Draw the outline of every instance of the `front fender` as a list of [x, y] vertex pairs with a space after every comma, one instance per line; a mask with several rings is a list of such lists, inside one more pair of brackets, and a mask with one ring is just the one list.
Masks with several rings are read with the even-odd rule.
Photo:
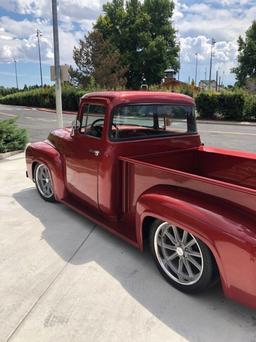
[[29, 178], [33, 179], [33, 167], [34, 163], [42, 162], [47, 165], [50, 171], [53, 183], [54, 193], [56, 200], [62, 200], [65, 196], [65, 192], [64, 161], [62, 157], [58, 151], [57, 151], [53, 145], [46, 141], [42, 142], [39, 142], [31, 144], [27, 147], [26, 151], [26, 155], [27, 173]]
[[170, 222], [185, 229], [203, 241], [210, 249], [216, 261], [219, 271], [224, 291], [227, 296], [235, 299], [247, 305], [256, 307], [256, 272], [255, 268], [256, 258], [256, 225], [255, 214], [244, 209], [237, 207], [233, 204], [212, 197], [196, 192], [164, 186], [157, 186], [142, 194], [137, 203], [136, 220], [136, 228], [137, 240], [141, 249], [143, 248], [143, 224], [146, 217], [153, 217], [161, 220]]

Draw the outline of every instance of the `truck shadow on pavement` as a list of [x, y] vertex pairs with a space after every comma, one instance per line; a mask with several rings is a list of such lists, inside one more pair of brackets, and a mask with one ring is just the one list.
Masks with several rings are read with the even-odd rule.
[[[115, 237], [86, 219], [60, 204], [45, 203], [39, 196], [34, 188], [30, 188], [14, 194], [15, 200], [30, 214], [39, 219], [44, 228], [41, 238], [45, 239], [52, 249], [66, 262], [73, 265], [83, 265], [95, 263], [112, 277], [119, 282], [124, 289], [138, 302], [163, 323], [174, 331], [190, 341], [225, 341], [229, 339], [233, 341], [252, 340], [256, 339], [256, 311], [242, 306], [225, 298], [219, 285], [198, 296], [189, 296], [179, 292], [167, 284], [158, 272], [148, 252], [141, 253], [130, 245]], [[84, 291], [86, 296], [86, 287]]]

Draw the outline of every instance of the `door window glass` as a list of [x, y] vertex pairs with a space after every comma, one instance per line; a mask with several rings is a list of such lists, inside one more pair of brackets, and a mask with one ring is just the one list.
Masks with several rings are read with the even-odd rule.
[[80, 133], [91, 136], [99, 138], [101, 138], [103, 130], [104, 123], [105, 117], [105, 106], [97, 104], [85, 104], [83, 108], [83, 113], [82, 118], [80, 124]]

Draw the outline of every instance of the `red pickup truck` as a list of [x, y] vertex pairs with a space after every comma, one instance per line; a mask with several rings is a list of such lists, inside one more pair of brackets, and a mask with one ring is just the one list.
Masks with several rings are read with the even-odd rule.
[[197, 293], [204, 290], [219, 279], [227, 296], [244, 304], [256, 308], [256, 154], [205, 147], [201, 142], [196, 126], [195, 107], [193, 99], [185, 95], [163, 92], [122, 91], [118, 92], [99, 92], [87, 94], [82, 97], [76, 120], [70, 128], [58, 129], [50, 133], [47, 140], [29, 145], [26, 151], [27, 174], [35, 183], [39, 193], [46, 201], [59, 201], [70, 207], [142, 250], [148, 242], [157, 268], [170, 284], [185, 293]]

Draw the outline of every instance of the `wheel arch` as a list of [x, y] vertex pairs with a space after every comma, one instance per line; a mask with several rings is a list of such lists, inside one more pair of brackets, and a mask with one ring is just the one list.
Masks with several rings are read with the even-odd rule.
[[58, 151], [51, 145], [46, 142], [42, 142], [36, 143], [30, 145], [26, 152], [26, 156], [27, 168], [31, 170], [29, 173], [34, 182], [34, 175], [35, 169], [37, 164], [41, 163], [45, 164], [48, 168], [50, 172], [52, 180], [54, 193], [56, 200], [61, 200], [65, 195], [65, 183], [63, 159]]
[[[191, 233], [198, 238], [207, 246], [214, 258], [219, 272], [222, 285], [225, 294], [229, 297], [251, 306], [256, 306], [256, 299], [251, 294], [256, 292], [252, 285], [256, 279], [254, 261], [256, 257], [256, 250], [255, 246], [256, 236], [255, 227], [251, 221], [251, 217], [246, 217], [246, 212], [240, 211], [231, 203], [220, 202], [218, 199], [195, 192], [188, 191], [184, 189], [177, 189], [163, 185], [150, 189], [143, 194], [138, 200], [136, 208], [136, 231], [138, 244], [141, 250], [143, 250], [145, 237], [147, 236], [147, 229], [150, 223], [154, 219], [170, 222], [177, 225]], [[248, 275], [250, 279], [248, 282]]]
[[32, 173], [33, 181], [35, 181], [35, 173], [36, 165], [40, 163], [39, 161], [33, 161], [32, 164]]
[[[176, 201], [175, 197], [171, 197], [166, 198], [166, 195], [160, 195], [150, 191], [143, 194], [137, 203], [136, 226], [136, 232], [138, 244], [140, 249], [143, 250], [148, 237], [151, 224], [156, 220], [166, 221], [177, 225], [191, 233], [205, 244], [208, 248], [216, 265], [218, 271], [222, 276], [224, 273], [220, 255], [214, 241], [214, 237], [208, 236], [206, 234], [202, 234], [200, 229], [197, 230], [193, 228], [193, 221], [198, 221], [198, 214], [194, 209], [193, 211], [194, 219], [191, 215], [191, 225], [189, 222], [187, 215], [183, 215], [182, 211], [185, 210], [185, 206], [180, 206], [176, 207]], [[187, 209], [191, 204], [184, 201]], [[161, 201], [165, 196], [165, 202]]]

